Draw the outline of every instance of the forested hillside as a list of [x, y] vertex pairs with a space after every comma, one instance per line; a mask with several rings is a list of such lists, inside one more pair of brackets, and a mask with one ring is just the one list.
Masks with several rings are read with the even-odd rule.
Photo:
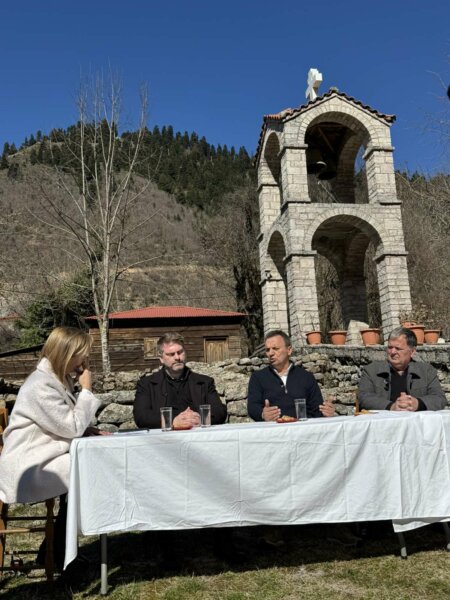
[[[226, 145], [215, 147], [194, 132], [175, 133], [171, 125], [160, 128], [156, 125], [152, 131], [145, 130], [137, 172], [144, 177], [148, 177], [162, 190], [174, 196], [179, 203], [210, 213], [214, 212], [225, 194], [234, 191], [254, 177], [251, 159], [243, 146], [237, 152], [232, 146], [229, 150]], [[11, 178], [20, 178], [23, 158], [32, 165], [40, 164], [59, 167], [69, 170], [75, 167], [74, 150], [79, 142], [80, 124], [69, 127], [67, 130], [55, 129], [45, 136], [39, 131], [25, 139], [18, 151], [14, 145], [5, 144], [0, 161], [0, 168], [7, 171]], [[128, 157], [135, 141], [136, 133], [124, 132], [121, 136], [121, 152], [116, 156], [115, 167], [119, 171], [124, 166], [124, 157]]]

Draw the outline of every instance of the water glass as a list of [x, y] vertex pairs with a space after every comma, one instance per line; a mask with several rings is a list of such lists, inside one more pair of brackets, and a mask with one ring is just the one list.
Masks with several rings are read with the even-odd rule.
[[162, 431], [170, 431], [172, 428], [172, 407], [163, 407], [160, 409], [161, 417], [161, 427]]
[[201, 427], [210, 427], [211, 425], [211, 407], [208, 403], [207, 405], [200, 405], [200, 417]]
[[294, 399], [295, 408], [296, 414], [297, 419], [300, 421], [306, 421], [307, 419], [306, 404], [306, 399], [302, 398], [300, 399]]

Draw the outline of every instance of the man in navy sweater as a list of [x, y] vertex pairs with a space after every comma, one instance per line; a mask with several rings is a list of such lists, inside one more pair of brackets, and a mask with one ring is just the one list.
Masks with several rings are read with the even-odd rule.
[[[254, 421], [274, 421], [281, 416], [286, 416], [296, 417], [294, 399], [306, 398], [307, 418], [327, 416], [328, 417], [334, 416], [335, 412], [334, 405], [328, 400], [324, 403], [320, 389], [313, 375], [301, 367], [293, 364], [290, 360], [292, 348], [289, 336], [283, 330], [272, 330], [265, 337], [265, 351], [269, 361], [269, 366], [253, 373], [249, 381], [248, 394], [248, 414]], [[279, 546], [284, 544], [283, 532], [278, 529], [270, 527], [264, 529], [261, 539], [265, 544], [272, 546]], [[352, 545], [355, 543], [353, 538]]]
[[275, 330], [269, 332], [265, 337], [265, 351], [269, 361], [269, 366], [259, 371], [254, 372], [250, 378], [248, 392], [248, 414], [254, 421], [274, 421], [281, 416], [287, 415], [296, 418], [294, 399], [306, 398], [307, 418], [334, 416], [335, 412], [334, 406], [331, 401], [324, 402], [320, 389], [313, 375], [303, 368], [290, 362], [292, 348], [289, 336], [283, 330]]

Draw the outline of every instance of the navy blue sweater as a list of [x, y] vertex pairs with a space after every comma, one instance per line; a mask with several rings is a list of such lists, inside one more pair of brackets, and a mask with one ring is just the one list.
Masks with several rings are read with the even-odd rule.
[[286, 385], [282, 381], [273, 368], [269, 366], [259, 371], [254, 372], [250, 378], [248, 392], [248, 414], [254, 421], [262, 421], [262, 414], [265, 399], [269, 399], [270, 405], [279, 406], [282, 415], [296, 416], [295, 411], [294, 399], [301, 398], [306, 398], [307, 418], [323, 417], [318, 406], [323, 403], [321, 391], [313, 375], [300, 366], [293, 365], [289, 370]]

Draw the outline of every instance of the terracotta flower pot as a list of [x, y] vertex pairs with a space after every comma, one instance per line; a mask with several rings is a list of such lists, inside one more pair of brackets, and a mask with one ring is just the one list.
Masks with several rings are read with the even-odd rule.
[[425, 329], [424, 332], [424, 339], [426, 344], [436, 344], [438, 341], [440, 333], [440, 329], [428, 329], [430, 330]]
[[330, 340], [332, 344], [337, 345], [344, 345], [346, 341], [347, 332], [344, 330], [332, 330], [334, 331], [329, 331]]
[[364, 345], [376, 345], [380, 343], [380, 329], [376, 328], [370, 328], [361, 330], [360, 331]]
[[401, 323], [402, 327], [410, 329], [412, 327], [416, 325], [416, 322], [414, 321], [405, 321]]
[[420, 324], [414, 324], [409, 327], [409, 329], [415, 333], [417, 340], [417, 344], [419, 345], [423, 345], [424, 341], [424, 326]]
[[306, 333], [307, 343], [310, 345], [321, 344], [321, 332], [319, 331], [312, 331]]

